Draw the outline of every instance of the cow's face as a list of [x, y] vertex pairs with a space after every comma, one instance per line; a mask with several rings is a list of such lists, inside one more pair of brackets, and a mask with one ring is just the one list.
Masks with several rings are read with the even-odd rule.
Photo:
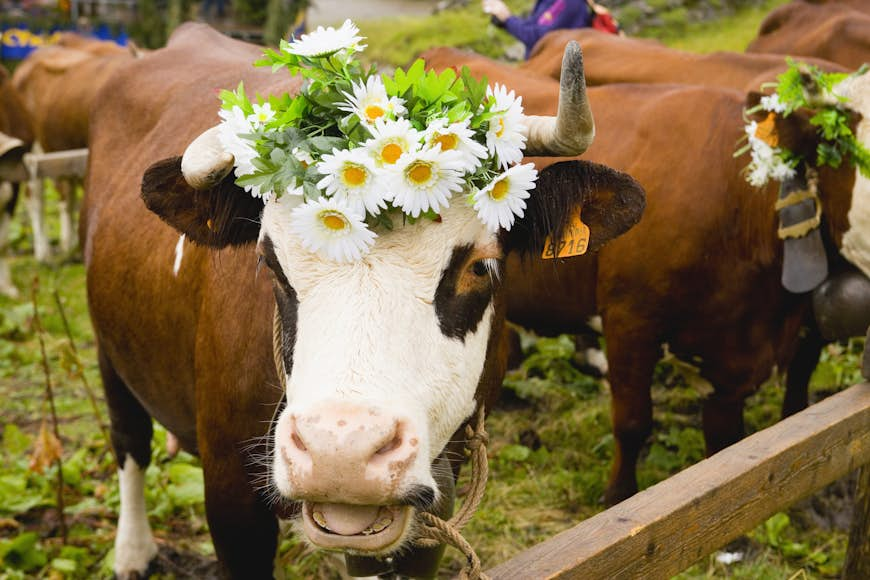
[[[842, 238], [841, 252], [870, 277], [870, 234], [867, 229], [870, 224], [870, 179], [848, 165], [847, 170], [854, 179], [848, 217], [847, 231]], [[848, 79], [837, 87], [837, 92], [848, 98], [849, 107], [857, 113], [858, 122], [854, 130], [858, 141], [870, 150], [870, 74], [865, 74]]]
[[499, 384], [504, 373], [492, 356], [500, 341], [504, 312], [499, 294], [507, 283], [503, 274], [504, 255], [513, 251], [538, 254], [550, 233], [558, 237], [579, 209], [590, 230], [589, 252], [636, 224], [644, 207], [644, 191], [628, 176], [595, 164], [574, 161], [557, 164], [542, 170], [523, 217], [518, 219], [509, 233], [490, 234], [458, 195], [437, 221], [398, 224], [392, 231], [380, 230], [372, 250], [358, 262], [348, 264], [326, 260], [304, 249], [289, 225], [292, 207], [287, 198], [261, 205], [227, 179], [208, 190], [195, 192], [181, 179], [179, 158], [152, 165], [142, 181], [145, 205], [196, 243], [219, 247], [257, 242], [257, 251], [273, 273], [278, 326], [276, 333], [287, 403], [275, 424], [271, 480], [280, 494], [289, 500], [303, 500], [302, 530], [315, 545], [367, 554], [385, 554], [398, 550], [413, 533], [414, 509], [428, 509], [439, 496], [432, 464], [476, 408], [480, 384]]
[[[276, 423], [273, 465], [274, 483], [284, 497], [307, 500], [302, 514], [306, 531], [314, 542], [332, 547], [340, 542], [329, 535], [361, 536], [342, 540], [342, 547], [388, 550], [401, 540], [411, 519], [406, 516], [411, 504], [426, 508], [439, 494], [430, 466], [457, 430], [475, 409], [475, 394], [482, 377], [492, 333], [501, 327], [495, 316], [495, 301], [503, 269], [503, 253], [497, 236], [484, 227], [471, 209], [458, 202], [443, 212], [439, 223], [426, 219], [382, 232], [371, 252], [357, 263], [337, 263], [305, 250], [289, 228], [291, 204], [283, 200], [265, 204], [258, 248], [275, 277], [275, 290], [284, 336], [295, 338], [283, 347], [287, 404]], [[396, 519], [391, 535], [371, 534], [374, 526]], [[346, 506], [393, 506], [382, 510], [352, 508]]]

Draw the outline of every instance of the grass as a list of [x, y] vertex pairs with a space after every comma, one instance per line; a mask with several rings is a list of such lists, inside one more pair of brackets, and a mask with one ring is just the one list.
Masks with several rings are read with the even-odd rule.
[[686, 24], [684, 32], [674, 32], [672, 28], [653, 31], [644, 35], [657, 38], [672, 48], [702, 53], [722, 50], [742, 52], [756, 36], [761, 20], [774, 8], [785, 3], [789, 0], [770, 0], [742, 9], [731, 15], [709, 22]]
[[[89, 578], [110, 576], [118, 492], [113, 459], [83, 392], [81, 376], [99, 387], [93, 337], [87, 313], [82, 264], [72, 261], [39, 266], [30, 256], [29, 232], [21, 210], [12, 231], [14, 277], [24, 296], [16, 301], [0, 297], [0, 397], [3, 401], [0, 473], [0, 578]], [[491, 477], [484, 502], [463, 533], [489, 567], [604, 509], [600, 503], [613, 451], [607, 384], [574, 371], [572, 342], [565, 337], [529, 342], [524, 367], [508, 376], [503, 403], [489, 418]], [[828, 492], [773, 517], [728, 548], [743, 555], [743, 561], [726, 565], [710, 555], [684, 572], [679, 578], [815, 578], [839, 576], [847, 539], [841, 527], [816, 522], [846, 508], [834, 500], [843, 493]], [[157, 428], [153, 463], [147, 473], [149, 515], [162, 551], [162, 577], [198, 577], [213, 569], [213, 553], [204, 516], [201, 474], [196, 458], [183, 454], [170, 460], [164, 452], [165, 432]], [[638, 468], [641, 487], [652, 485], [704, 457], [699, 408], [706, 390], [688, 367], [668, 359], [657, 368], [654, 387], [655, 430]], [[369, 56], [385, 63], [404, 65], [421, 50], [436, 44], [458, 45], [498, 57], [512, 41], [482, 16], [475, 2], [465, 9], [416, 20], [396, 19], [360, 23], [369, 40]], [[65, 546], [58, 540], [54, 466], [39, 474], [28, 467], [45, 413], [44, 379], [29, 293], [36, 277], [39, 281], [38, 302], [60, 416], [70, 542]], [[691, 50], [742, 49], [767, 8], [748, 10], [714, 25], [688, 25], [681, 35], [661, 36], [668, 44]], [[817, 399], [859, 381], [860, 339], [845, 345], [830, 345], [812, 379], [812, 396]], [[298, 540], [287, 538], [280, 545], [281, 561], [289, 578], [331, 578], [336, 576], [328, 558], [311, 551]], [[747, 402], [746, 421], [750, 433], [770, 425], [778, 418], [783, 386], [774, 378]], [[81, 357], [73, 358], [53, 296], [58, 289]], [[443, 576], [457, 572], [461, 562], [456, 552], [448, 549]], [[56, 220], [50, 219], [53, 236], [57, 237]], [[460, 490], [466, 482], [467, 469], [459, 481]]]

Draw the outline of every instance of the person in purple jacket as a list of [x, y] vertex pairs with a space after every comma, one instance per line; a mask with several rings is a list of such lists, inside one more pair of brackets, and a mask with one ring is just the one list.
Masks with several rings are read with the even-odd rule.
[[525, 18], [514, 16], [508, 7], [500, 0], [483, 0], [483, 8], [484, 12], [491, 15], [494, 23], [504, 28], [511, 34], [523, 42], [526, 48], [527, 59], [536, 42], [549, 31], [557, 29], [576, 28], [582, 28], [590, 25], [591, 15], [586, 0], [536, 0], [534, 7], [530, 15]]

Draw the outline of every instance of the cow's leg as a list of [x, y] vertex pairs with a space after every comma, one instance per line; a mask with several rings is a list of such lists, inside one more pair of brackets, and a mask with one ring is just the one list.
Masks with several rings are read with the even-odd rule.
[[44, 262], [48, 260], [51, 254], [49, 241], [44, 222], [44, 191], [42, 179], [36, 178], [28, 180], [27, 191], [27, 206], [32, 230], [34, 255], [37, 260]]
[[0, 294], [14, 298], [19, 297], [19, 292], [12, 280], [8, 260], [9, 230], [15, 206], [17, 195], [16, 189], [14, 185], [8, 182], [2, 182], [0, 185]]
[[800, 338], [795, 355], [788, 367], [786, 379], [786, 389], [782, 409], [782, 418], [790, 416], [808, 407], [808, 391], [810, 379], [819, 361], [822, 350], [826, 342], [822, 337], [815, 325], [811, 324], [805, 335]]
[[73, 178], [60, 178], [56, 181], [56, 185], [59, 195], [58, 208], [59, 212], [60, 232], [60, 250], [65, 255], [70, 254], [74, 249], [76, 242], [76, 230], [74, 218], [76, 207], [76, 190], [77, 180]]
[[[255, 488], [254, 484], [265, 485], [265, 480], [255, 482], [251, 481], [246, 469], [251, 463], [251, 451], [242, 449], [251, 441], [242, 435], [233, 436], [232, 429], [223, 429], [225, 422], [211, 427], [201, 426], [198, 430], [198, 439], [205, 480], [206, 514], [217, 557], [221, 565], [223, 575], [230, 578], [258, 579], [273, 578], [278, 536], [278, 520]], [[255, 455], [265, 451], [258, 450]]]
[[636, 467], [640, 452], [652, 429], [652, 410], [651, 387], [652, 373], [661, 353], [657, 342], [650, 337], [638, 335], [635, 330], [643, 326], [632, 322], [631, 317], [627, 320], [610, 317], [605, 322], [611, 392], [612, 396], [611, 409], [615, 442], [615, 449], [611, 473], [604, 500], [607, 505], [614, 505], [637, 492]]
[[722, 388], [717, 385], [716, 391], [704, 401], [702, 414], [703, 428], [705, 438], [707, 455], [709, 456], [739, 441], [744, 435], [744, 424], [743, 411], [745, 396], [745, 390], [730, 388]]
[[119, 464], [120, 510], [115, 542], [114, 571], [119, 579], [145, 578], [149, 564], [158, 552], [148, 521], [144, 491], [144, 480], [145, 470], [150, 462], [150, 445], [152, 434], [152, 421], [149, 415], [117, 374], [104, 353], [100, 352], [98, 357], [111, 421], [111, 432], [112, 444]]

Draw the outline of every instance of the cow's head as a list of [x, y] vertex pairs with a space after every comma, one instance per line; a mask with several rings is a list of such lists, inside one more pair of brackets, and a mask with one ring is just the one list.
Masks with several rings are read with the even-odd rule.
[[[206, 133], [184, 156], [185, 176], [200, 189], [193, 189], [181, 176], [182, 160], [176, 158], [153, 165], [143, 180], [143, 196], [148, 207], [195, 242], [215, 247], [252, 243], [273, 275], [276, 304], [276, 347], [287, 403], [278, 418], [274, 434], [273, 483], [283, 497], [303, 501], [303, 530], [315, 545], [367, 554], [396, 552], [413, 534], [414, 509], [429, 509], [440, 493], [431, 467], [479, 405], [484, 392], [501, 384], [505, 358], [497, 356], [502, 337], [505, 255], [511, 251], [541, 253], [547, 234], [558, 237], [576, 209], [590, 229], [591, 251], [638, 222], [645, 201], [642, 189], [630, 177], [598, 165], [574, 160], [543, 169], [525, 213], [509, 232], [490, 233], [469, 206], [456, 199], [437, 219], [403, 223], [400, 216], [393, 231], [381, 230], [371, 251], [356, 263], [337, 263], [306, 250], [288, 225], [292, 205], [285, 197], [265, 203], [253, 199], [227, 178], [227, 158]], [[569, 66], [562, 110], [558, 118], [528, 118], [528, 150], [538, 153], [580, 153], [591, 141], [592, 123], [583, 86], [578, 50]]]
[[[828, 276], [828, 261], [837, 260], [838, 252], [870, 276], [870, 191], [870, 180], [857, 166], [857, 153], [840, 147], [841, 158], [838, 168], [820, 161], [819, 151], [830, 149], [832, 141], [821, 136], [818, 118], [813, 118], [823, 105], [835, 105], [846, 113], [845, 123], [865, 149], [870, 147], [870, 74], [852, 75], [835, 87], [832, 92], [820, 90], [809, 73], [803, 73], [804, 95], [813, 109], [801, 108], [786, 116], [776, 112], [757, 111], [752, 118], [761, 125], [757, 134], [769, 135], [775, 145], [790, 152], [800, 161], [796, 166], [796, 175], [781, 182], [780, 207], [781, 238], [785, 229], [792, 229], [792, 236], [784, 236], [785, 260], [784, 284], [794, 292], [805, 292], [814, 288]], [[747, 101], [748, 107], [757, 110], [761, 95], [751, 92]], [[791, 277], [793, 288], [786, 282]]]

